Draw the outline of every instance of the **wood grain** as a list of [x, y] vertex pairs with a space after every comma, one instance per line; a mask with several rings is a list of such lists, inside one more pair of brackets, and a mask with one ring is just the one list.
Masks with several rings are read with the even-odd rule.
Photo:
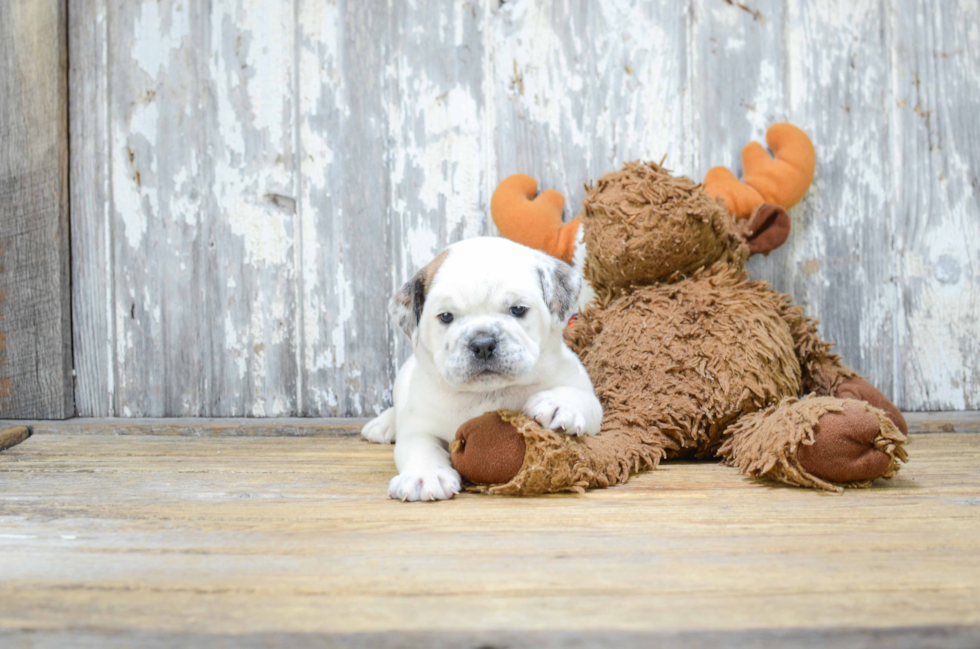
[[0, 451], [4, 451], [21, 443], [31, 436], [31, 432], [29, 428], [21, 425], [22, 426], [12, 426], [8, 428], [4, 428], [0, 427]]
[[[361, 429], [369, 419], [317, 418], [209, 418], [200, 417], [180, 418], [101, 418], [79, 417], [62, 421], [20, 421], [36, 434], [47, 435], [51, 434], [137, 436], [222, 437], [359, 437]], [[953, 420], [944, 419], [942, 424], [937, 422], [933, 427], [937, 431], [955, 432]], [[18, 422], [0, 420], [0, 429], [18, 426]], [[969, 420], [975, 424], [978, 418], [974, 417]]]
[[10, 0], [0, 10], [0, 415], [18, 418], [64, 418], [74, 415], [72, 372], [68, 216], [67, 48], [65, 3], [61, 0]]
[[75, 391], [78, 414], [88, 416], [107, 416], [116, 412], [115, 331], [113, 228], [110, 175], [109, 124], [108, 21], [106, 0], [68, 0], [69, 16], [68, 40], [69, 58], [69, 75], [70, 193], [72, 266], [72, 332], [74, 368], [77, 377]]
[[980, 306], [975, 253], [980, 247], [976, 111], [980, 106], [980, 46], [975, 2], [926, 0], [603, 2], [593, 0], [437, 1], [418, 6], [350, 1], [322, 2], [70, 0], [72, 51], [72, 166], [74, 347], [79, 414], [98, 416], [370, 416], [389, 404], [394, 373], [410, 349], [385, 312], [388, 296], [444, 246], [461, 238], [495, 232], [486, 210], [494, 186], [505, 175], [521, 171], [566, 194], [566, 220], [577, 213], [586, 183], [630, 159], [654, 159], [697, 179], [715, 163], [740, 169], [739, 150], [777, 120], [790, 120], [811, 132], [819, 162], [812, 192], [792, 213], [793, 231], [785, 247], [749, 267], [806, 306], [847, 361], [907, 410], [980, 409]]
[[[235, 418], [231, 417], [213, 418], [196, 417], [180, 418], [107, 418], [78, 417], [61, 421], [33, 420], [0, 420], [0, 428], [26, 425], [36, 433], [86, 435], [96, 434], [121, 435], [154, 435], [203, 437], [326, 436], [357, 437], [368, 418]], [[915, 435], [930, 433], [980, 433], [980, 411], [958, 411], [954, 412], [904, 412], [910, 434]]]
[[980, 395], [980, 202], [980, 126], [975, 118], [980, 107], [980, 6], [976, 3], [927, 3], [910, 0], [897, 0], [890, 5], [888, 28], [893, 89], [891, 155], [895, 162], [892, 213], [898, 236], [895, 242], [898, 274], [896, 372], [900, 379], [900, 400], [926, 410], [974, 408]]
[[302, 399], [300, 414], [346, 416], [373, 414], [390, 396], [392, 339], [387, 314], [387, 298], [393, 291], [388, 242], [389, 180], [387, 153], [389, 148], [384, 85], [386, 42], [389, 31], [389, 12], [374, 3], [352, 2], [325, 3], [314, 0], [299, 2], [299, 86], [300, 154], [302, 158], [302, 190], [300, 204], [303, 227], [301, 298], [303, 321], [300, 379]]
[[497, 647], [501, 649], [563, 649], [570, 646], [580, 649], [601, 649], [612, 646], [625, 649], [645, 649], [649, 647], [690, 647], [780, 649], [789, 646], [826, 647], [856, 649], [872, 646], [886, 646], [892, 649], [921, 649], [925, 647], [941, 647], [945, 649], [974, 649], [980, 641], [980, 627], [934, 625], [893, 628], [816, 628], [669, 632], [647, 631], [515, 631], [503, 630], [481, 631], [390, 631], [351, 633], [307, 633], [269, 632], [249, 634], [220, 634], [190, 631], [164, 632], [160, 631], [54, 630], [33, 630], [28, 634], [0, 629], [0, 642], [22, 642], [27, 635], [31, 647], [55, 649], [69, 645], [86, 649], [128, 648], [135, 646], [161, 649], [177, 645], [193, 649], [223, 645], [265, 649], [272, 647], [358, 649], [362, 647], [376, 647], [380, 649], [408, 649], [416, 647], [435, 649], [454, 649], [460, 647]]
[[693, 120], [689, 98], [688, 43], [689, 8], [685, 4], [668, 0], [621, 3], [554, 1], [504, 3], [488, 17], [484, 46], [488, 54], [487, 92], [493, 117], [495, 170], [491, 175], [492, 184], [515, 172], [536, 176], [541, 188], [559, 189], [566, 197], [565, 221], [577, 215], [585, 192], [583, 185], [635, 158], [660, 160], [666, 155], [670, 166], [681, 173], [691, 173], [693, 150], [689, 137]]
[[394, 470], [390, 448], [341, 437], [245, 438], [40, 434], [0, 456], [0, 630], [61, 634], [72, 631], [126, 638], [197, 638], [230, 633], [255, 644], [260, 637], [336, 638], [336, 634], [392, 632], [479, 634], [484, 639], [498, 630], [555, 638], [555, 634], [677, 634], [770, 633], [773, 638], [820, 638], [833, 631], [901, 637], [897, 629], [970, 638], [980, 621], [980, 435], [937, 433], [913, 438], [912, 461], [896, 479], [839, 496], [757, 483], [715, 463], [670, 463], [617, 489], [523, 500], [465, 494], [447, 503], [407, 504], [387, 500], [384, 489]]

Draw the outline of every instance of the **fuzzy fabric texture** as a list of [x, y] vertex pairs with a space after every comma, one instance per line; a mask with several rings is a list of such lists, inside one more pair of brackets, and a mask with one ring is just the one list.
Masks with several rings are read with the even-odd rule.
[[600, 297], [638, 285], [646, 285], [677, 275], [687, 274], [716, 261], [731, 262], [742, 268], [749, 255], [749, 250], [736, 225], [721, 206], [703, 192], [700, 185], [685, 177], [676, 177], [655, 163], [630, 162], [618, 171], [607, 174], [587, 189], [581, 216], [587, 253], [584, 275]]
[[[867, 487], [871, 481], [860, 477], [861, 464], [873, 464], [877, 458], [867, 456], [879, 455], [883, 461], [873, 472], [884, 478], [893, 477], [907, 457], [904, 447], [905, 437], [884, 412], [863, 401], [841, 399], [834, 397], [811, 397], [806, 399], [788, 398], [763, 410], [744, 416], [731, 427], [720, 453], [730, 465], [737, 466], [742, 474], [805, 487], [813, 487], [830, 491], [841, 491], [842, 486]], [[835, 452], [820, 463], [801, 461], [801, 450], [813, 448], [817, 444], [828, 446]], [[846, 472], [853, 467], [858, 473], [856, 479], [847, 479]], [[825, 472], [838, 474], [836, 481], [829, 475], [817, 475]], [[852, 447], [842, 452], [836, 448], [842, 445]], [[861, 413], [869, 416], [862, 420]]]
[[[765, 282], [752, 280], [744, 268], [751, 251], [766, 252], [783, 241], [788, 231], [785, 211], [759, 205], [750, 219], [736, 220], [689, 178], [675, 177], [657, 164], [635, 162], [607, 175], [586, 190], [581, 220], [587, 252], [584, 272], [597, 295], [565, 332], [565, 340], [587, 368], [605, 412], [599, 436], [575, 439], [546, 429], [516, 412], [499, 412], [491, 425], [471, 428], [468, 466], [512, 467], [476, 489], [497, 494], [523, 495], [580, 490], [625, 482], [633, 472], [655, 467], [663, 459], [679, 457], [721, 457], [748, 475], [795, 485], [831, 490], [868, 484], [872, 478], [894, 476], [905, 457], [902, 414], [887, 399], [848, 368], [819, 335], [816, 322]], [[522, 463], [513, 449], [524, 447]], [[859, 394], [862, 401], [841, 399]]]
[[[719, 264], [675, 283], [644, 286], [614, 299], [604, 307], [586, 308], [572, 325], [567, 340], [587, 369], [604, 409], [603, 434], [655, 429], [664, 436], [668, 458], [680, 455], [713, 456], [726, 426], [741, 414], [755, 411], [786, 396], [798, 396], [801, 388], [801, 370], [790, 328], [782, 316], [787, 306], [784, 296], [771, 291], [766, 283], [750, 280], [745, 271], [727, 264]], [[589, 345], [583, 345], [578, 335], [579, 329], [589, 332]]]
[[656, 467], [663, 457], [662, 438], [654, 431], [636, 434], [632, 431], [603, 431], [602, 436], [573, 437], [542, 428], [535, 422], [523, 414], [515, 411], [501, 410], [491, 414], [512, 427], [523, 440], [526, 449], [521, 468], [515, 476], [504, 484], [474, 484], [469, 490], [500, 495], [534, 495], [567, 491], [581, 493], [588, 488], [605, 487], [626, 482], [632, 473]]

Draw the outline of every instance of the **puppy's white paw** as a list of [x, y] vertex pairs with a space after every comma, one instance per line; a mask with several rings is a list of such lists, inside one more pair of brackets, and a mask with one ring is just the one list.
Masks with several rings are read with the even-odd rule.
[[530, 397], [524, 408], [524, 414], [535, 420], [543, 427], [575, 436], [581, 436], [586, 433], [587, 424], [585, 416], [580, 410], [578, 405], [547, 391], [536, 394]]
[[362, 437], [371, 442], [389, 444], [395, 442], [395, 414], [393, 408], [389, 408], [380, 415], [367, 423], [362, 429], [361, 433]]
[[389, 484], [388, 493], [390, 498], [405, 501], [424, 501], [447, 500], [460, 492], [461, 484], [460, 476], [453, 468], [437, 468], [422, 472], [405, 472], [394, 477]]

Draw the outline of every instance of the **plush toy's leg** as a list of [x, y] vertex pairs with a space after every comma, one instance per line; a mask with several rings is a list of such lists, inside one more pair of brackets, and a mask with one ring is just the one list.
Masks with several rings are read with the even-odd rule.
[[896, 425], [903, 435], [907, 435], [908, 431], [907, 424], [900, 410], [884, 395], [842, 362], [839, 356], [831, 352], [832, 345], [820, 338], [817, 328], [817, 321], [804, 315], [802, 307], [787, 302], [783, 310], [783, 318], [790, 327], [802, 372], [804, 393], [812, 393], [823, 396], [832, 395], [842, 399], [852, 399], [864, 401], [885, 412], [889, 419]]
[[812, 397], [803, 399], [788, 398], [769, 408], [744, 416], [726, 431], [726, 440], [718, 452], [731, 464], [738, 467], [742, 473], [794, 485], [839, 491], [846, 486], [867, 486], [873, 479], [893, 477], [908, 457], [904, 448], [905, 436], [884, 412], [863, 401], [830, 397]]
[[657, 433], [620, 430], [604, 432], [596, 436], [574, 437], [543, 428], [523, 414], [512, 411], [496, 411], [474, 418], [461, 427], [450, 447], [452, 464], [464, 478], [475, 485], [475, 490], [504, 495], [532, 495], [567, 491], [582, 492], [588, 488], [609, 486], [627, 481], [631, 473], [656, 467], [664, 455], [662, 439]]
[[900, 410], [882, 393], [861, 377], [856, 376], [844, 380], [836, 390], [834, 395], [841, 399], [851, 399], [865, 401], [874, 407], [882, 410], [897, 427], [904, 436], [908, 434], [907, 424]]

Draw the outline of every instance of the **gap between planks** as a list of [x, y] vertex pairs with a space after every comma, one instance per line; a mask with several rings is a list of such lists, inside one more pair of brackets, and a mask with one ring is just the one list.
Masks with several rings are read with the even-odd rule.
[[[0, 420], [0, 430], [13, 426], [26, 426], [32, 434], [78, 434], [145, 435], [201, 437], [356, 437], [368, 418], [104, 418], [85, 418], [77, 417], [66, 420]], [[939, 412], [904, 412], [911, 434], [944, 433], [980, 433], [980, 411], [943, 411]]]

